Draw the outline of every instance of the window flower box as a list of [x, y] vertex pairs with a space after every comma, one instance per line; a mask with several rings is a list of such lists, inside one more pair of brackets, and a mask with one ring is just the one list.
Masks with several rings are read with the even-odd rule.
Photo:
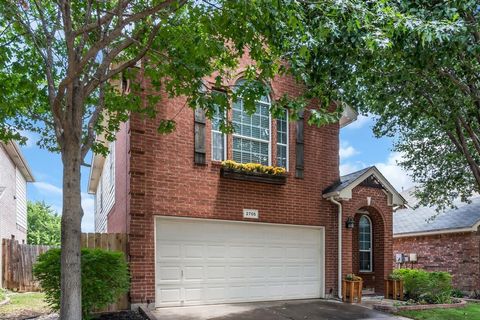
[[362, 296], [363, 282], [362, 278], [352, 274], [348, 274], [342, 282], [342, 301], [345, 302], [352, 303], [356, 302], [357, 303], [361, 303]]
[[256, 182], [274, 184], [281, 185], [286, 183], [286, 179], [287, 177], [284, 168], [268, 166], [264, 166], [260, 164], [249, 163], [245, 164], [240, 164], [230, 160], [222, 162], [222, 167], [220, 173], [221, 177], [236, 180]]

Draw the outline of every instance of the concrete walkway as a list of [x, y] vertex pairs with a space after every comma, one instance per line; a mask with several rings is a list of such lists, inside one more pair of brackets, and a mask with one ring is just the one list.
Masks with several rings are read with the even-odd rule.
[[188, 307], [160, 308], [152, 312], [156, 319], [161, 320], [326, 320], [330, 319], [335, 320], [352, 320], [375, 319], [382, 320], [387, 319], [398, 320], [407, 318], [398, 317], [388, 314], [376, 311], [360, 305], [340, 303], [336, 301], [315, 299], [316, 300], [300, 300], [269, 302], [263, 302], [230, 304]]

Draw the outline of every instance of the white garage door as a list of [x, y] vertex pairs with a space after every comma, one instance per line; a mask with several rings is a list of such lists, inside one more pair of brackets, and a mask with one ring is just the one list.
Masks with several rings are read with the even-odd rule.
[[252, 223], [243, 223], [197, 219], [157, 218], [156, 223], [156, 307], [274, 300], [316, 298], [323, 297], [323, 238], [323, 229], [319, 228]]

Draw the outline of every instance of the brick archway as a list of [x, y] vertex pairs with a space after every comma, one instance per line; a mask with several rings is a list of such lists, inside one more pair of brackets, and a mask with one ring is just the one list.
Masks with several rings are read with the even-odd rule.
[[[354, 215], [355, 226], [352, 233], [352, 272], [363, 277], [365, 289], [373, 289], [376, 293], [383, 292], [383, 283], [385, 271], [385, 254], [384, 250], [385, 244], [385, 224], [381, 213], [373, 207], [368, 206], [366, 207], [361, 207]], [[370, 272], [360, 271], [359, 228], [360, 218], [364, 215], [368, 217], [371, 222], [372, 242], [371, 246], [372, 252], [372, 271]]]
[[[373, 289], [377, 295], [384, 293], [384, 280], [392, 270], [393, 265], [392, 230], [392, 208], [388, 203], [388, 199], [386, 194], [382, 189], [362, 186], [358, 186], [353, 189], [351, 199], [343, 202], [344, 215], [343, 216], [343, 248], [342, 261], [343, 275], [353, 273], [357, 274], [365, 280], [364, 286]], [[359, 235], [358, 231], [359, 221], [362, 214], [368, 215], [372, 223], [373, 237], [372, 241], [373, 257], [373, 268], [372, 272], [360, 272], [359, 263]], [[346, 222], [351, 216], [355, 222], [353, 230], [345, 227]]]

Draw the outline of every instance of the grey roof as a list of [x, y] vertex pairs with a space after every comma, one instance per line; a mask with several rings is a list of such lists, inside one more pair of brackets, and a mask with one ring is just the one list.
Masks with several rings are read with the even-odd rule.
[[338, 192], [344, 189], [354, 182], [362, 175], [373, 167], [373, 166], [354, 172], [340, 177], [340, 181], [339, 181], [328, 188], [324, 191], [325, 194], [333, 192]]
[[437, 231], [441, 231], [470, 228], [476, 225], [480, 220], [480, 196], [471, 199], [471, 203], [455, 202], [456, 208], [448, 209], [442, 212], [437, 212], [434, 207], [421, 207], [414, 209], [411, 208], [398, 210], [394, 213], [393, 220], [393, 231], [394, 235], [413, 233], [420, 233]]

